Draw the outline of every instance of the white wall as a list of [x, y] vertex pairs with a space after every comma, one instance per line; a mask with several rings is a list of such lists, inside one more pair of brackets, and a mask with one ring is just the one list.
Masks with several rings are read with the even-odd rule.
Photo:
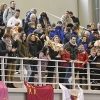
[[94, 7], [93, 9], [93, 1], [91, 0], [78, 0], [79, 6], [79, 18], [82, 26], [86, 27], [86, 25], [92, 23], [90, 22], [94, 22], [93, 13], [94, 15], [93, 11]]
[[[37, 8], [38, 11], [37, 16], [38, 16], [41, 11], [46, 11], [55, 15], [59, 17], [61, 17], [63, 13], [67, 10], [73, 11], [75, 16], [78, 16], [77, 4], [77, 0], [13, 0], [15, 1], [17, 5], [16, 6], [18, 7], [15, 7], [21, 9], [21, 14], [20, 18], [24, 18], [25, 17], [25, 13], [31, 9], [32, 8]], [[0, 3], [7, 3], [8, 7], [9, 6], [9, 2], [12, 0], [0, 0]], [[58, 20], [58, 19], [51, 16], [49, 16], [52, 23], [53, 22], [57, 22]]]

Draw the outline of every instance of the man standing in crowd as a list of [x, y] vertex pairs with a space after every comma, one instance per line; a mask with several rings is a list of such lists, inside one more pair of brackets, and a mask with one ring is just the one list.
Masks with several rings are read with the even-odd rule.
[[[72, 35], [69, 42], [68, 42], [64, 45], [64, 49], [66, 49], [70, 54], [70, 60], [77, 60], [78, 51], [78, 47], [76, 43], [76, 37], [73, 35]], [[65, 78], [65, 83], [69, 83], [68, 80], [72, 75], [72, 70], [70, 62], [68, 66], [66, 69], [66, 73], [65, 77], [66, 79]], [[70, 88], [68, 85], [67, 88]]]
[[69, 11], [67, 11], [66, 10], [65, 15], [64, 14], [61, 18], [61, 20], [63, 24], [67, 24], [67, 25], [71, 23], [72, 25], [73, 23], [73, 21], [69, 14]]
[[5, 10], [3, 14], [3, 20], [5, 24], [6, 25], [8, 21], [15, 13], [15, 8], [16, 4], [15, 1], [11, 1], [10, 3], [10, 7], [9, 7], [6, 9]]
[[78, 23], [80, 26], [80, 22], [78, 18], [73, 15], [73, 12], [70, 11], [69, 13], [71, 18], [72, 18], [72, 19], [74, 23]]
[[19, 18], [20, 14], [20, 10], [18, 9], [16, 9], [14, 16], [9, 19], [7, 25], [7, 27], [11, 27], [14, 28], [14, 26], [18, 26], [22, 27], [22, 22]]

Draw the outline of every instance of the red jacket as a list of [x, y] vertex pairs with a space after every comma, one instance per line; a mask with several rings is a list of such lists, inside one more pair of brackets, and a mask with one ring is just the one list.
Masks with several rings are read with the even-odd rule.
[[68, 62], [61, 62], [61, 66], [63, 66], [67, 67], [67, 65], [70, 60], [70, 53], [69, 53], [65, 50], [63, 50], [63, 52], [61, 56], [61, 60], [66, 60]]
[[[88, 62], [89, 58], [88, 57], [88, 53], [86, 51], [82, 53], [78, 52], [78, 60], [81, 61], [85, 62], [85, 64]], [[84, 68], [84, 64], [83, 66], [82, 63], [78, 63], [77, 62], [76, 67]]]

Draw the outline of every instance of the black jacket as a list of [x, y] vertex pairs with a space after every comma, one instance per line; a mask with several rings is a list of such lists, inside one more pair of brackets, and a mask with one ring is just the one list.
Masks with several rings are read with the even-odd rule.
[[4, 56], [8, 53], [10, 52], [6, 49], [6, 45], [1, 39], [0, 42], [0, 56]]
[[41, 41], [35, 42], [28, 41], [29, 50], [30, 54], [34, 57], [38, 57], [38, 55], [41, 50], [43, 46]]
[[80, 24], [80, 22], [78, 18], [74, 16], [72, 17], [71, 17], [74, 23], [76, 23]]

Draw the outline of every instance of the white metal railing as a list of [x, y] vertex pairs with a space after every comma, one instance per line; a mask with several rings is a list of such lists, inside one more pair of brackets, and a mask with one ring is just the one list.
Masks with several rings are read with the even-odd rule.
[[[54, 89], [59, 89], [59, 79], [68, 79], [70, 78], [63, 77], [59, 77], [59, 74], [61, 73], [65, 73], [66, 74], [71, 73], [72, 75], [71, 74], [72, 78], [72, 82], [70, 83], [63, 83], [65, 82], [61, 83], [67, 86], [72, 86], [70, 87], [75, 88], [75, 86], [80, 84], [81, 85], [84, 87], [86, 88], [84, 89], [91, 90], [91, 86], [94, 87], [99, 87], [100, 85], [100, 84], [91, 84], [90, 74], [93, 75], [92, 74], [96, 76], [100, 76], [100, 73], [90, 73], [90, 70], [90, 69], [94, 69], [89, 67], [91, 66], [90, 65], [89, 63], [86, 64], [86, 68], [85, 68], [87, 71], [88, 72], [83, 74], [87, 74], [87, 81], [86, 85], [85, 83], [81, 83], [77, 82], [79, 81], [79, 79], [77, 76], [75, 79], [75, 68], [76, 68], [74, 63], [83, 63], [78, 61], [76, 62], [72, 62], [74, 61], [69, 62], [71, 63], [71, 66], [67, 67], [63, 67], [65, 68], [66, 71], [66, 68], [71, 68], [71, 72], [60, 72], [59, 70], [59, 68], [61, 68], [64, 66], [59, 65], [59, 62], [67, 62], [63, 60], [52, 60], [50, 61], [55, 62], [55, 66], [45, 66], [48, 67], [55, 67], [55, 70], [53, 71], [46, 71], [48, 70], [41, 71], [41, 66], [44, 66], [42, 65], [41, 65], [41, 61], [48, 61], [44, 59], [37, 59], [38, 63], [37, 65], [31, 65], [31, 66], [35, 67], [33, 66], [37, 66], [38, 70], [33, 72], [37, 72], [38, 73], [34, 76], [33, 76], [36, 80], [33, 81], [35, 82], [30, 82], [28, 83], [39, 85], [41, 85], [39, 86], [49, 84], [54, 85], [52, 86], [56, 88]], [[2, 75], [1, 73], [2, 78], [2, 82], [3, 80], [5, 84], [10, 83], [18, 84], [22, 85], [19, 87], [23, 88], [24, 86], [24, 82], [27, 77], [31, 78], [29, 77], [31, 76], [25, 76], [24, 73], [24, 67], [22, 66], [26, 65], [30, 65], [31, 64], [23, 64], [23, 61], [26, 60], [32, 60], [31, 58], [27, 58], [13, 57], [6, 57], [0, 56], [1, 61], [0, 65], [1, 63], [1, 69]], [[20, 69], [19, 72], [23, 71], [22, 72], [21, 76], [20, 74], [18, 75], [14, 75], [14, 79], [16, 80], [12, 81], [6, 81], [5, 77], [9, 75], [5, 75], [5, 69], [6, 71], [10, 70], [5, 68], [5, 67], [7, 64], [11, 64], [10, 63], [6, 63], [5, 60], [6, 59], [13, 59], [20, 60], [20, 64], [15, 63], [17, 64], [14, 65], [20, 65]], [[53, 73], [54, 75], [54, 77], [47, 77], [46, 75], [43, 77], [42, 77], [41, 72], [44, 72], [48, 74], [49, 73]], [[51, 82], [42, 81], [42, 78], [45, 80], [48, 78], [51, 78], [55, 81]], [[91, 79], [96, 81], [99, 80], [100, 80], [99, 78], [95, 79]], [[100, 63], [91, 63], [94, 64], [100, 64]], [[98, 72], [100, 69], [98, 68], [97, 68]], [[27, 70], [27, 72], [30, 71], [32, 70]], [[96, 68], [94, 68], [95, 69], [96, 71]], [[84, 73], [79, 73], [82, 74]], [[21, 77], [21, 81], [20, 79]]]

